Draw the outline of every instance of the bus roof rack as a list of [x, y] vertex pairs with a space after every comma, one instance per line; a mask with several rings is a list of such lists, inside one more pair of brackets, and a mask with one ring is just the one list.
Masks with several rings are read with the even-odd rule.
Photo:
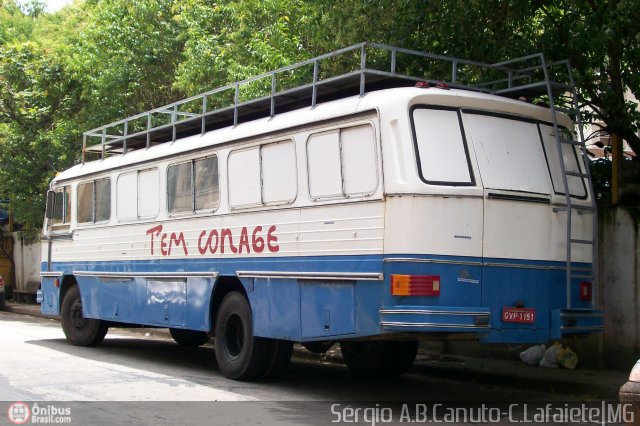
[[[568, 61], [547, 63], [542, 53], [521, 57], [498, 63], [490, 64], [368, 42], [364, 42], [234, 83], [87, 131], [83, 135], [82, 161], [85, 162], [87, 153], [97, 153], [103, 158], [110, 154], [125, 154], [129, 151], [144, 148], [220, 128], [308, 106], [313, 107], [319, 103], [387, 88], [412, 86], [421, 81], [434, 85], [443, 82], [452, 88], [469, 90], [513, 98], [558, 95], [575, 90], [566, 75], [571, 72]], [[550, 96], [555, 100], [561, 96]]]

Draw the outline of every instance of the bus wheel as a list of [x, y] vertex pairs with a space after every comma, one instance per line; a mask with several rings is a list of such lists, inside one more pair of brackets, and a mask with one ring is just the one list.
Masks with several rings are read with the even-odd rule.
[[169, 330], [171, 335], [175, 342], [182, 346], [189, 347], [198, 347], [203, 345], [208, 342], [209, 338], [208, 333], [201, 331], [190, 330], [170, 328]]
[[261, 378], [264, 380], [272, 380], [281, 376], [287, 369], [289, 365], [293, 350], [293, 342], [284, 340], [271, 339], [271, 347], [264, 372]]
[[61, 322], [63, 330], [68, 341], [72, 344], [78, 346], [95, 346], [101, 343], [105, 336], [108, 330], [107, 324], [103, 321], [96, 319], [83, 318], [82, 302], [79, 288], [75, 285], [67, 291], [64, 297], [61, 308]]
[[258, 378], [264, 374], [271, 347], [269, 339], [262, 338], [253, 336], [251, 309], [249, 303], [243, 295], [237, 292], [231, 292], [225, 296], [221, 303], [216, 317], [215, 328], [215, 352], [218, 365], [223, 375], [228, 378], [238, 380], [249, 380]]
[[405, 372], [410, 368], [414, 361], [417, 353], [418, 345], [417, 341], [396, 342], [378, 341], [363, 342], [343, 341], [341, 345], [342, 356], [348, 368], [353, 372], [359, 375], [372, 375], [381, 376], [399, 375]]

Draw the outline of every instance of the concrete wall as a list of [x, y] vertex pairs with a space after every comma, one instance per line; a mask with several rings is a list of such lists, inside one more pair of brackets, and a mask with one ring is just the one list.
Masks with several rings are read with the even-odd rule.
[[607, 367], [624, 369], [629, 368], [640, 358], [640, 313], [639, 286], [640, 236], [638, 230], [638, 211], [621, 208], [614, 209], [601, 209], [599, 227], [599, 274], [600, 302], [605, 314], [605, 331], [601, 350], [604, 363]]
[[37, 288], [36, 283], [40, 283], [41, 242], [29, 244], [25, 243], [16, 233], [14, 236], [14, 259], [16, 271], [16, 290], [36, 293]]

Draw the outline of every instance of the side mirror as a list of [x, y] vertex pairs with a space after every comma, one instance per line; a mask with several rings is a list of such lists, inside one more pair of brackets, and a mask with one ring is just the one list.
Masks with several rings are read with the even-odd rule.
[[55, 192], [53, 191], [48, 191], [47, 193], [46, 208], [46, 212], [45, 217], [50, 220], [54, 218], [55, 206]]

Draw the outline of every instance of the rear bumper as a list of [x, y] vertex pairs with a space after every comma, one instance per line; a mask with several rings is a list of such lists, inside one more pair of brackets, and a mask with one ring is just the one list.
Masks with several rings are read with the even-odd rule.
[[380, 326], [383, 333], [411, 332], [416, 333], [475, 333], [478, 339], [487, 343], [546, 343], [554, 339], [558, 339], [572, 335], [603, 332], [603, 315], [601, 311], [573, 309], [557, 309], [549, 312], [549, 320], [537, 322], [530, 324], [504, 324], [496, 320], [489, 308], [450, 307], [430, 306], [413, 306], [400, 305], [385, 307], [379, 310], [380, 320]]
[[490, 325], [490, 310], [486, 308], [471, 309], [467, 307], [443, 307], [435, 306], [431, 307], [419, 306], [395, 306], [380, 309], [380, 325], [383, 331], [394, 332], [400, 331], [409, 332], [475, 332], [488, 330]]
[[601, 311], [577, 309], [560, 309], [551, 311], [551, 339], [558, 339], [570, 335], [596, 333], [603, 332], [604, 328], [604, 317]]

